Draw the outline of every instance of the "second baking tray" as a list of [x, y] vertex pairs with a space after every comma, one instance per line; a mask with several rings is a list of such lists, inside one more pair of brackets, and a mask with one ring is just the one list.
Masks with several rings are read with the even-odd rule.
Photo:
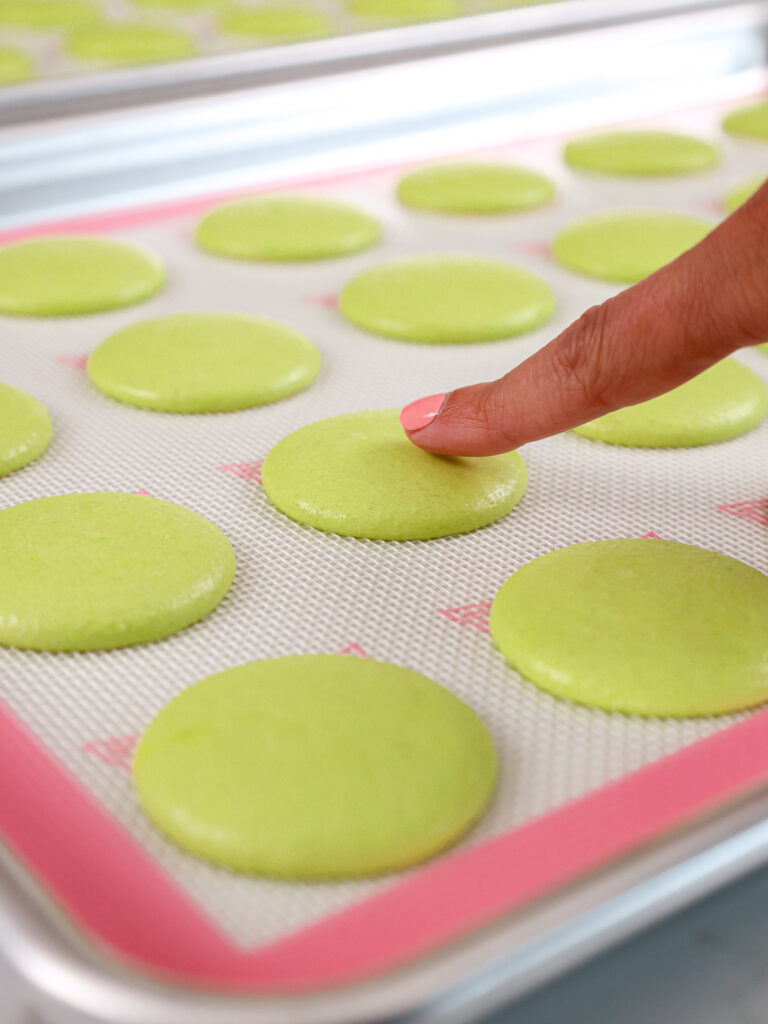
[[[745, 7], [744, 0], [626, 0], [619, 5], [611, 0], [563, 0], [482, 13], [485, 0], [467, 0], [464, 16], [418, 24], [361, 31], [363, 22], [346, 20], [342, 34], [326, 39], [228, 52], [224, 41], [209, 44], [226, 52], [180, 61], [131, 67], [92, 67], [64, 57], [59, 39], [52, 37], [35, 45], [43, 78], [0, 89], [0, 125], [20, 125], [101, 110], [115, 110], [190, 97], [204, 97], [247, 89], [256, 103], [261, 92], [277, 85], [319, 83], [330, 76], [468, 54], [496, 55], [532, 41], [577, 40], [593, 31], [614, 27], [638, 27], [658, 21], [672, 22], [678, 17]], [[199, 37], [215, 39], [211, 16], [195, 17]], [[124, 12], [124, 0], [104, 0]], [[19, 43], [18, 34], [7, 34], [6, 43]], [[339, 9], [340, 0], [325, 0], [326, 6]], [[552, 65], [549, 72], [556, 80], [560, 69]], [[387, 114], [387, 100], [376, 114]], [[418, 109], [417, 94], [411, 98]]]

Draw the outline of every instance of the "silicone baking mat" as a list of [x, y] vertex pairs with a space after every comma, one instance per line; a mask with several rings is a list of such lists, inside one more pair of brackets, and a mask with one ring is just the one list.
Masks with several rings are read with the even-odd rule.
[[[445, 0], [443, 5], [425, 0], [413, 0], [412, 4], [392, 0], [392, 14], [387, 14], [387, 2], [374, 7], [375, 14], [355, 13], [354, 4], [339, 0], [274, 0], [264, 3], [249, 2], [229, 3], [225, 0], [210, 0], [206, 3], [173, 6], [172, 0], [165, 6], [158, 0], [156, 4], [134, 3], [129, 0], [94, 0], [101, 21], [175, 28], [187, 33], [197, 55], [224, 54], [273, 46], [312, 41], [313, 35], [259, 35], [228, 30], [222, 16], [230, 8], [284, 8], [287, 12], [306, 11], [324, 16], [327, 30], [314, 38], [326, 38], [427, 21], [435, 17], [460, 17], [474, 14], [562, 1], [558, 0]], [[68, 29], [44, 29], [5, 23], [0, 2], [0, 47], [15, 48], [32, 59], [31, 78], [79, 77], [94, 72], [142, 62], [129, 60], [112, 62], [76, 58], [67, 51]], [[0, 88], [14, 86], [13, 82], [3, 82], [0, 75]]]
[[[582, 708], [550, 697], [521, 679], [495, 650], [486, 626], [490, 600], [513, 570], [555, 547], [603, 538], [657, 536], [716, 549], [768, 572], [768, 423], [734, 442], [688, 450], [636, 450], [603, 446], [567, 433], [524, 448], [531, 484], [519, 506], [504, 520], [469, 535], [426, 542], [373, 542], [321, 533], [291, 522], [272, 507], [260, 487], [259, 465], [273, 444], [298, 427], [336, 412], [399, 406], [419, 396], [499, 376], [616, 288], [572, 274], [550, 260], [549, 241], [568, 219], [594, 210], [630, 206], [684, 211], [719, 218], [726, 189], [768, 169], [768, 146], [719, 137], [720, 108], [655, 119], [654, 124], [718, 140], [725, 153], [720, 167], [688, 178], [643, 182], [574, 175], [561, 163], [562, 138], [500, 145], [491, 155], [539, 168], [557, 181], [559, 198], [548, 208], [523, 214], [482, 218], [420, 214], [400, 207], [393, 193], [403, 167], [289, 185], [292, 191], [346, 199], [382, 218], [385, 238], [377, 247], [353, 257], [311, 264], [270, 265], [220, 260], [196, 250], [192, 235], [198, 219], [221, 196], [12, 232], [0, 242], [57, 231], [103, 233], [142, 244], [163, 257], [170, 276], [164, 292], [138, 307], [86, 317], [40, 320], [0, 317], [3, 379], [40, 397], [53, 414], [53, 446], [37, 462], [0, 480], [0, 507], [51, 494], [97, 490], [143, 492], [190, 507], [215, 521], [233, 542], [238, 562], [237, 579], [221, 607], [201, 623], [163, 642], [112, 652], [61, 655], [0, 649], [0, 775], [15, 782], [0, 789], [0, 831], [84, 928], [145, 965], [210, 983], [297, 987], [351, 980], [433, 947], [768, 776], [767, 712], [683, 721], [644, 720]], [[431, 864], [384, 880], [307, 885], [239, 876], [198, 861], [165, 841], [145, 820], [132, 793], [129, 760], [138, 735], [166, 701], [204, 675], [253, 659], [308, 652], [339, 652], [407, 665], [442, 683], [477, 710], [493, 733], [501, 758], [501, 779], [493, 804], [465, 842]], [[83, 360], [103, 338], [124, 325], [161, 314], [194, 310], [243, 311], [271, 316], [304, 330], [320, 347], [325, 363], [310, 390], [270, 406], [228, 414], [181, 416], [139, 410], [110, 400], [90, 387]], [[547, 279], [559, 298], [555, 319], [546, 328], [518, 339], [470, 346], [419, 346], [364, 334], [342, 320], [334, 299], [350, 276], [385, 259], [421, 252], [475, 253], [509, 259]], [[747, 350], [737, 356], [768, 380], [768, 355]]]

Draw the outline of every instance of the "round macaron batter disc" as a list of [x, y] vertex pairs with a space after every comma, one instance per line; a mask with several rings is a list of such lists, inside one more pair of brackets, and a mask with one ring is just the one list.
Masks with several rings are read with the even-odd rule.
[[400, 870], [433, 856], [454, 843], [479, 818], [492, 796], [497, 778], [497, 756], [489, 732], [475, 712], [447, 690], [416, 671], [377, 661], [340, 655], [303, 655], [248, 663], [213, 675], [191, 686], [163, 708], [144, 733], [134, 759], [134, 781], [141, 806], [160, 830], [180, 847], [211, 862], [240, 871], [301, 881], [364, 877]]
[[113, 649], [162, 639], [202, 619], [218, 605], [231, 585], [235, 572], [235, 558], [230, 544], [219, 528], [202, 516], [179, 505], [147, 496], [107, 492], [71, 494], [32, 500], [0, 511], [0, 645], [48, 651], [85, 651]]
[[44, 406], [34, 397], [9, 385], [0, 383], [0, 477], [28, 464], [38, 457], [49, 445], [52, 434], [52, 425], [50, 415]]
[[158, 292], [165, 283], [165, 269], [156, 255], [135, 246], [102, 238], [80, 237], [50, 237], [15, 243], [0, 249], [0, 314], [35, 317], [80, 315], [115, 309], [142, 302]]
[[720, 162], [721, 154], [717, 147], [706, 141], [678, 133], [661, 131], [610, 131], [572, 140], [565, 146], [565, 162], [574, 169], [602, 174], [643, 177], [683, 175], [708, 169]]
[[267, 496], [286, 516], [317, 529], [354, 537], [389, 540], [421, 540], [468, 532], [487, 525], [507, 515], [523, 496], [527, 483], [527, 471], [521, 456], [515, 452], [481, 458], [434, 456], [422, 450], [407, 439], [395, 410], [378, 410], [336, 416], [310, 424], [287, 436], [270, 451], [261, 470]]
[[713, 224], [705, 219], [689, 215], [652, 211], [630, 211], [592, 215], [567, 225], [556, 237], [553, 244], [553, 252], [558, 262], [570, 269], [587, 276], [619, 283], [634, 283], [653, 273], [697, 244], [712, 230]]
[[491, 633], [500, 650], [520, 675], [553, 695], [603, 710], [646, 716], [683, 717], [725, 714], [752, 707], [768, 700], [768, 576], [741, 561], [695, 546], [656, 539], [619, 539], [578, 544], [550, 552], [521, 567], [498, 592], [491, 610]]
[[546, 325], [553, 315], [556, 303], [552, 290], [540, 277], [502, 260], [472, 256], [430, 255], [406, 258], [381, 264], [363, 272], [347, 283], [340, 295], [340, 310], [347, 320], [366, 331], [403, 341], [433, 344], [466, 344], [515, 337]]
[[296, 329], [265, 317], [220, 313], [183, 313], [135, 323], [104, 340], [90, 356], [87, 369], [93, 385], [112, 398], [144, 408], [176, 413], [206, 413], [232, 411], [270, 403], [308, 387], [319, 371], [321, 358], [315, 345]]
[[273, 262], [305, 261], [338, 258], [370, 247], [380, 240], [381, 226], [378, 220], [367, 213], [351, 205], [333, 200], [299, 196], [260, 196], [239, 201], [216, 208], [203, 218], [197, 228], [197, 241], [200, 247], [209, 253], [234, 259]]
[[555, 194], [555, 187], [551, 180], [539, 173], [528, 169], [500, 163], [457, 163], [434, 165], [415, 171], [400, 180], [396, 195], [402, 204], [411, 208], [451, 214], [493, 214], [514, 213], [537, 208], [551, 202]]
[[765, 417], [767, 402], [765, 385], [758, 375], [735, 359], [727, 358], [681, 386], [654, 399], [618, 410], [576, 428], [575, 433], [590, 439], [616, 445], [656, 448], [671, 447], [691, 447], [721, 442], [741, 435], [758, 426]]

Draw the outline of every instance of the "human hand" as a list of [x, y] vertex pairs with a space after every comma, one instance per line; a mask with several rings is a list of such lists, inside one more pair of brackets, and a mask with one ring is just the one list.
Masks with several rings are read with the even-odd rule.
[[556, 338], [502, 378], [418, 400], [403, 408], [400, 419], [409, 438], [418, 446], [438, 454], [481, 456], [512, 450], [524, 444], [569, 429], [620, 408], [649, 400], [687, 381], [737, 349], [768, 340], [768, 183], [694, 248], [644, 280], [586, 312]]

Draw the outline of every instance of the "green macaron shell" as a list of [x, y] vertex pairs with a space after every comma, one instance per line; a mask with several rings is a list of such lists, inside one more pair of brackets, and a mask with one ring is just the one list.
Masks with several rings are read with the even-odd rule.
[[50, 415], [44, 406], [34, 397], [9, 385], [0, 383], [0, 477], [28, 464], [38, 457], [49, 445], [52, 434], [52, 425]]
[[637, 177], [654, 177], [690, 174], [711, 168], [721, 160], [721, 154], [717, 147], [703, 140], [677, 133], [661, 131], [609, 131], [571, 140], [565, 147], [564, 155], [566, 163], [574, 169], [601, 174]]
[[235, 561], [231, 546], [222, 532], [207, 519], [177, 504], [142, 495], [113, 493], [82, 493], [38, 499], [0, 510], [0, 645], [46, 651], [85, 651], [117, 648], [162, 639], [200, 620], [217, 606], [229, 588], [235, 574]]
[[653, 448], [672, 447], [692, 447], [726, 441], [754, 429], [764, 419], [768, 405], [765, 385], [759, 376], [736, 360], [729, 357], [677, 388], [649, 401], [618, 410], [576, 428], [575, 433], [590, 439], [616, 445]]
[[395, 410], [378, 410], [335, 416], [303, 427], [283, 439], [268, 454], [261, 472], [266, 493], [277, 508], [292, 519], [321, 530], [355, 537], [388, 540], [421, 540], [469, 532], [502, 518], [518, 503], [527, 486], [527, 471], [521, 456], [514, 452], [483, 458], [434, 456], [413, 445], [404, 433]]
[[645, 716], [678, 717], [718, 715], [753, 707], [768, 700], [768, 577], [756, 569], [723, 554], [672, 541], [623, 539], [578, 544], [551, 552], [523, 566], [502, 586], [491, 608], [491, 632], [496, 643], [510, 664], [524, 677], [552, 695], [604, 710]]
[[321, 357], [315, 345], [296, 329], [264, 317], [222, 313], [184, 313], [135, 323], [106, 339], [93, 351], [87, 366], [92, 383], [110, 397], [132, 405], [166, 412], [189, 413], [226, 412], [270, 403], [308, 387], [319, 372]]
[[475, 712], [443, 687], [412, 670], [372, 660], [338, 655], [303, 655], [248, 663], [205, 678], [180, 694], [160, 711], [141, 738], [134, 761], [134, 781], [141, 806], [161, 831], [182, 848], [213, 863], [244, 872], [303, 881], [364, 877], [400, 870], [432, 856], [454, 843], [480, 816], [492, 797], [497, 777], [497, 757], [490, 734]]
[[614, 212], [591, 215], [568, 225], [557, 235], [553, 243], [554, 257], [564, 266], [584, 275], [618, 283], [635, 283], [654, 272], [700, 242], [713, 229], [713, 224], [705, 219], [689, 215], [647, 210], [643, 211]]
[[160, 260], [153, 254], [135, 246], [106, 239], [85, 237], [48, 237], [12, 244], [0, 249], [0, 314], [35, 317], [70, 316], [116, 309], [143, 301], [159, 291], [165, 282], [165, 270]]
[[410, 257], [377, 265], [349, 281], [342, 290], [339, 303], [342, 314], [355, 325], [369, 332], [404, 341], [432, 344], [465, 344], [509, 338], [535, 330], [548, 322], [554, 314], [556, 299], [550, 287], [538, 276], [502, 260], [471, 256], [441, 254]]

